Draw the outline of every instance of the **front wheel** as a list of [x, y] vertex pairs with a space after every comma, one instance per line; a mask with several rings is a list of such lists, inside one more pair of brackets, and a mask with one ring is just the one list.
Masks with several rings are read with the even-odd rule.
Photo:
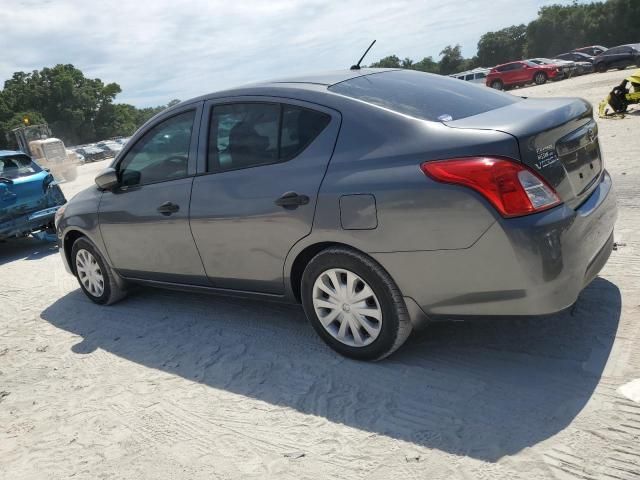
[[546, 83], [547, 81], [547, 75], [543, 72], [537, 72], [534, 77], [534, 81], [536, 85], [542, 85]]
[[491, 84], [491, 88], [499, 90], [502, 90], [504, 87], [504, 85], [502, 81], [498, 80], [494, 80]]
[[114, 303], [126, 296], [126, 291], [120, 287], [116, 281], [115, 275], [106, 262], [98, 250], [85, 238], [79, 238], [73, 245], [71, 255], [71, 261], [73, 269], [81, 288], [87, 297], [92, 301], [98, 304], [107, 305]]
[[607, 68], [604, 62], [599, 64], [598, 63], [595, 67], [595, 70], [599, 73], [603, 73], [607, 71]]
[[331, 248], [318, 253], [308, 264], [303, 274], [301, 285], [302, 306], [313, 327], [322, 339], [332, 348], [344, 356], [362, 360], [379, 360], [385, 358], [401, 346], [408, 337], [412, 329], [404, 299], [395, 283], [382, 267], [370, 258], [358, 252], [344, 248]]

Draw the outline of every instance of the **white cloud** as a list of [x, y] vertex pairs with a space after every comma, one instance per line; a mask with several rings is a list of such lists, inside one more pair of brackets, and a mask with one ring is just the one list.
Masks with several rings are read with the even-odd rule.
[[143, 106], [162, 104], [173, 98], [183, 99], [244, 83], [313, 71], [346, 68], [355, 62], [373, 38], [379, 40], [364, 63], [392, 54], [417, 60], [429, 55], [436, 57], [445, 45], [460, 43], [466, 56], [473, 55], [481, 33], [532, 20], [540, 6], [559, 2], [555, 0], [481, 0], [450, 2], [435, 0], [412, 1], [402, 0], [283, 1], [233, 0], [222, 1], [200, 0], [103, 0], [99, 2], [82, 0], [0, 0], [0, 44], [4, 47], [0, 62], [0, 79], [9, 78], [14, 71], [28, 71], [61, 63], [72, 63], [88, 76], [119, 83], [124, 91], [116, 100]]

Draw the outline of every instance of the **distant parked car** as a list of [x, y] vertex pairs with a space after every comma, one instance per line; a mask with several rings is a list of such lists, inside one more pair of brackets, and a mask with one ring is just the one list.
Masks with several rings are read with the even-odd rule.
[[80, 165], [85, 163], [85, 159], [83, 155], [72, 149], [66, 149], [67, 157], [73, 159], [77, 165]]
[[114, 141], [104, 141], [96, 144], [96, 147], [101, 149], [107, 153], [107, 156], [114, 156], [122, 150], [123, 146], [121, 143]]
[[461, 72], [454, 74], [449, 75], [450, 77], [474, 83], [484, 84], [487, 76], [490, 70], [485, 68], [476, 68], [476, 69], [468, 71]]
[[608, 50], [608, 48], [600, 45], [596, 45], [592, 46], [588, 46], [575, 49], [572, 51], [583, 53], [592, 56], [596, 56]]
[[0, 151], [0, 240], [32, 234], [39, 238], [55, 242], [54, 216], [60, 206], [66, 203], [66, 199], [49, 171], [43, 169], [24, 153], [19, 151]]
[[558, 59], [576, 62], [587, 62], [593, 65], [594, 61], [594, 56], [590, 55], [580, 52], [567, 52], [555, 56], [554, 59]]
[[640, 66], [640, 43], [636, 44], [630, 44], [614, 47], [595, 57], [594, 62], [594, 67], [596, 71], [601, 73], [613, 68], [617, 68], [621, 70], [633, 65]]
[[532, 58], [527, 61], [540, 65], [554, 66], [560, 69], [561, 75], [556, 76], [556, 81], [564, 78], [568, 78], [578, 74], [578, 68], [575, 62], [555, 59], [544, 58], [540, 57], [541, 58]]
[[556, 65], [539, 65], [533, 62], [524, 60], [498, 65], [492, 69], [486, 79], [486, 85], [492, 88], [501, 90], [506, 88], [534, 83], [538, 85], [545, 84], [547, 80], [554, 79], [562, 74], [560, 68]]
[[581, 75], [595, 72], [594, 63], [595, 57], [581, 52], [568, 52], [556, 56], [553, 60], [558, 59], [562, 60], [573, 61], [576, 67], [575, 75]]
[[102, 149], [98, 148], [94, 146], [83, 146], [74, 150], [84, 157], [86, 162], [94, 162], [106, 158], [106, 152]]

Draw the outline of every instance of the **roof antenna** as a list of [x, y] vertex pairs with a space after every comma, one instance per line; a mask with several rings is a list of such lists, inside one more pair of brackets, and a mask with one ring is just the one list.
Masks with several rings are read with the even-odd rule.
[[357, 63], [357, 64], [351, 66], [350, 69], [351, 70], [360, 70], [360, 64], [369, 51], [376, 42], [375, 38], [373, 41], [366, 50], [360, 59]]

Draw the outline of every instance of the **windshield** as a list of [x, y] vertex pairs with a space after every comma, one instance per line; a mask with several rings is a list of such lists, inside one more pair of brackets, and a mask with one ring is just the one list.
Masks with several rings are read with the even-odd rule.
[[509, 105], [521, 100], [520, 98], [468, 82], [464, 82], [448, 77], [407, 70], [390, 71], [353, 78], [330, 86], [329, 90], [335, 93], [356, 99], [416, 118], [433, 121], [449, 121], [465, 118]]
[[7, 179], [14, 179], [20, 177], [28, 176], [41, 171], [40, 167], [32, 161], [29, 157], [21, 155], [12, 156], [0, 157], [0, 177]]

